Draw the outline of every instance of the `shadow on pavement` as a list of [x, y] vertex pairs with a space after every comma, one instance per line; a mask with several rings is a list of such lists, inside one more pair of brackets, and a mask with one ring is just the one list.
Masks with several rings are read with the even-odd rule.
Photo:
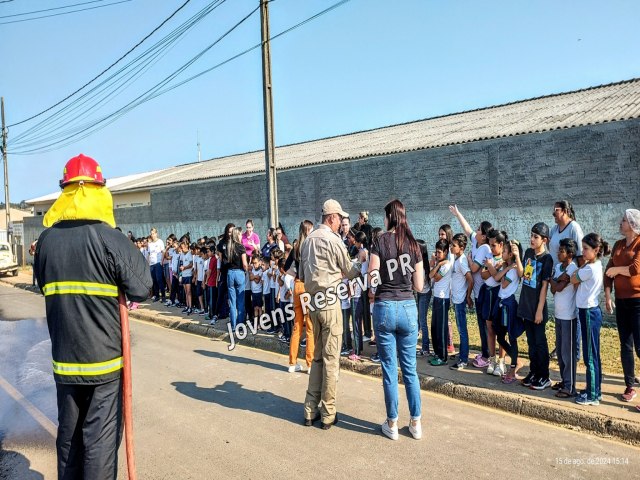
[[4, 449], [0, 440], [0, 479], [40, 480], [44, 480], [44, 476], [40, 473], [30, 469], [30, 460], [18, 452], [5, 450]]
[[286, 371], [287, 367], [283, 365], [278, 364], [244, 357], [239, 355], [229, 355], [212, 351], [203, 350], [194, 350], [194, 352], [202, 355], [217, 359], [226, 360], [232, 362], [243, 364], [257, 365], [267, 369], [272, 369], [282, 371]]
[[[171, 382], [177, 392], [194, 399], [220, 405], [227, 408], [249, 411], [270, 416], [274, 418], [288, 421], [302, 427], [303, 421], [303, 404], [274, 394], [267, 391], [259, 391], [247, 389], [237, 382], [226, 380], [223, 384], [209, 388], [196, 386], [195, 382]], [[335, 428], [342, 428], [353, 431], [378, 435], [378, 425], [352, 417], [339, 411], [339, 421]], [[315, 423], [319, 426], [320, 422]]]

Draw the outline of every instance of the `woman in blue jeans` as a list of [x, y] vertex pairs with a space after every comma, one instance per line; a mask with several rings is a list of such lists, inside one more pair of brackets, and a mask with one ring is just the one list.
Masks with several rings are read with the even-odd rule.
[[387, 417], [381, 427], [384, 434], [392, 440], [398, 440], [398, 388], [397, 359], [399, 359], [411, 416], [409, 431], [416, 440], [422, 437], [420, 385], [416, 369], [416, 355], [415, 351], [418, 334], [418, 322], [414, 291], [421, 292], [424, 284], [424, 272], [421, 251], [406, 220], [405, 208], [399, 200], [394, 200], [385, 206], [385, 232], [373, 243], [370, 254], [369, 275], [370, 284], [377, 287], [374, 293], [370, 293], [370, 300], [374, 302], [374, 327], [383, 375], [383, 384]]
[[235, 330], [237, 323], [245, 321], [245, 287], [246, 283], [245, 274], [248, 268], [248, 264], [246, 250], [241, 241], [241, 228], [233, 228], [232, 231], [222, 255], [222, 263], [227, 265], [227, 280], [231, 327]]

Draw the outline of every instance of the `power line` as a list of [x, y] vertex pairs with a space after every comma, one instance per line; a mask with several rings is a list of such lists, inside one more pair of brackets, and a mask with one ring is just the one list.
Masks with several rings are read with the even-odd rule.
[[[67, 140], [83, 132], [87, 129], [98, 125], [112, 116], [118, 113], [132, 103], [138, 100], [151, 92], [155, 89], [160, 88], [165, 85], [196, 61], [248, 19], [254, 13], [261, 7], [257, 6], [248, 14], [204, 49], [175, 71], [153, 87], [149, 89], [142, 94], [135, 98], [132, 102], [113, 113], [106, 116], [94, 123], [90, 122], [76, 128], [72, 128], [58, 134], [57, 136], [64, 135], [68, 135], [66, 138], [40, 148], [44, 148]], [[46, 139], [40, 139], [30, 143], [17, 142], [22, 148], [53, 139], [49, 137]], [[15, 142], [11, 145], [15, 146]]]
[[[193, 76], [167, 88], [161, 89], [170, 81], [225, 36], [251, 16], [257, 9], [253, 11], [210, 46], [166, 78], [126, 105], [94, 122], [88, 122], [73, 133], [67, 131], [68, 136], [56, 141], [34, 149], [10, 152], [17, 155], [26, 155], [50, 152], [74, 143], [89, 136], [114, 122], [133, 109], [157, 97], [189, 82], [242, 56], [260, 47], [261, 43], [253, 46]], [[271, 37], [270, 42], [304, 25], [349, 2], [351, 0], [341, 0], [314, 15]]]
[[[35, 20], [52, 17], [64, 15], [86, 11], [115, 5], [132, 1], [133, 0], [121, 0], [112, 3], [90, 7], [79, 9], [53, 14], [46, 15], [24, 19], [8, 21], [6, 22], [0, 22], [0, 25], [4, 25], [9, 24], [25, 22]], [[98, 1], [104, 1], [102, 0], [95, 0]]]
[[70, 98], [77, 93], [99, 78], [132, 52], [163, 26], [181, 10], [192, 0], [187, 0], [177, 9], [159, 25], [155, 28], [147, 35], [125, 53], [94, 77], [76, 90], [61, 100], [48, 108], [30, 117], [8, 126], [11, 127], [16, 126], [38, 117], [51, 110]]
[[[261, 47], [261, 42], [219, 63], [172, 86], [159, 92], [159, 95], [166, 93], [193, 80], [234, 60], [260, 47]], [[275, 35], [271, 37], [269, 41], [272, 41], [304, 25], [350, 1], [351, 0], [341, 0], [324, 10]]]
[[106, 1], [104, 0], [91, 0], [91, 1], [80, 3], [63, 6], [52, 8], [21, 13], [8, 15], [0, 16], [0, 19], [21, 16], [29, 15], [51, 11], [74, 7], [79, 6]]
[[[113, 113], [102, 118], [92, 124], [87, 124], [85, 128], [67, 137], [47, 145], [30, 150], [14, 152], [11, 153], [21, 155], [25, 155], [50, 152], [74, 143], [89, 136], [116, 121], [122, 116], [138, 106], [143, 104], [198, 77], [215, 69], [260, 47], [262, 44], [257, 44], [212, 67], [177, 84], [161, 90], [157, 89], [167, 82], [168, 77], [128, 104]], [[351, 0], [341, 0], [324, 10], [271, 37], [270, 41], [280, 37], [321, 16], [350, 1]], [[171, 75], [175, 77], [178, 71]], [[154, 90], [155, 92], [145, 95]]]
[[[184, 34], [227, 0], [214, 0], [199, 11], [182, 24], [142, 53], [92, 88], [34, 126], [23, 132], [13, 139], [12, 146], [20, 145], [20, 147], [31, 146], [51, 137], [40, 138], [30, 142], [27, 137], [32, 137], [39, 131], [47, 128], [51, 134], [55, 129], [51, 130], [56, 123], [64, 123], [65, 128], [76, 122], [82, 117], [91, 113], [94, 108], [106, 101], [118, 91], [144, 73], [154, 63], [167, 53]], [[66, 120], [72, 113], [102, 94], [107, 92], [103, 98], [80, 114]]]

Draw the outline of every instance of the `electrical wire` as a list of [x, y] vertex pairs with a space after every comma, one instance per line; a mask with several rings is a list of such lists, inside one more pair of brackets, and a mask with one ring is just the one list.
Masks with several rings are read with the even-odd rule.
[[[181, 82], [159, 92], [159, 95], [166, 93], [193, 80], [234, 60], [249, 53], [254, 50], [261, 47], [263, 43], [259, 43], [221, 62], [182, 81]], [[270, 42], [304, 25], [350, 1], [351, 0], [342, 0], [320, 12], [277, 34], [271, 37], [268, 42]]]
[[[171, 32], [142, 53], [102, 81], [57, 111], [49, 115], [34, 126], [20, 134], [11, 142], [14, 146], [28, 141], [38, 133], [48, 129], [60, 122], [66, 122], [68, 117], [79, 108], [105, 92], [108, 98], [110, 88], [119, 89], [118, 83], [125, 83], [133, 81], [132, 77], [137, 75], [137, 65], [142, 64], [143, 69], [147, 58], [155, 58], [167, 53], [184, 34], [191, 29], [209, 14], [225, 2], [227, 0], [215, 0], [203, 8]], [[85, 111], [91, 114], [91, 106]], [[77, 120], [77, 116], [68, 121]], [[97, 103], [106, 100], [104, 98]]]
[[[247, 20], [260, 8], [259, 4], [258, 6], [204, 49], [156, 85], [134, 99], [129, 105], [139, 100], [152, 92], [156, 89], [160, 88], [165, 85], [200, 58], [207, 52]], [[68, 136], [51, 144], [41, 148], [45, 148], [65, 141], [83, 132], [87, 129], [96, 126], [125, 109], [128, 105], [94, 122], [90, 122], [77, 128], [68, 130], [57, 134], [59, 136], [66, 135]], [[28, 145], [21, 144], [22, 149]], [[41, 143], [41, 138], [36, 143]]]
[[[255, 9], [213, 44], [156, 85], [126, 105], [94, 122], [88, 122], [74, 133], [69, 132], [68, 136], [46, 145], [37, 148], [18, 151], [11, 151], [12, 154], [21, 155], [29, 155], [39, 153], [45, 153], [63, 148], [89, 136], [114, 122], [133, 109], [157, 97], [189, 82], [242, 56], [260, 47], [262, 43], [257, 44], [197, 74], [167, 88], [162, 88], [176, 76], [225, 36], [242, 23], [258, 9]], [[342, 0], [271, 37], [268, 41], [270, 42], [312, 21], [337, 8], [349, 2], [351, 0]]]
[[0, 22], [0, 25], [3, 25], [24, 22], [46, 18], [53, 17], [86, 11], [115, 5], [123, 3], [131, 2], [133, 0], [121, 0], [112, 3], [90, 7], [79, 9], [53, 14], [46, 15], [24, 19], [14, 20], [4, 22]]
[[[123, 84], [130, 83], [144, 72], [138, 73], [135, 69], [145, 68], [147, 60], [141, 60], [151, 54], [151, 61], [155, 62], [173, 48], [187, 30], [191, 28], [225, 0], [216, 0], [195, 15], [177, 29], [126, 65], [75, 100], [58, 111], [50, 115], [34, 127], [13, 140], [13, 145], [30, 141], [24, 136], [33, 138], [38, 131], [45, 130], [51, 130], [56, 123], [63, 123], [67, 126], [74, 123], [81, 117], [90, 114], [94, 107], [108, 99], [113, 93], [110, 89], [115, 86], [115, 90], [120, 89]], [[102, 94], [107, 91], [106, 95], [95, 104], [88, 107], [83, 114], [71, 116], [73, 112]]]
[[38, 117], [51, 110], [70, 98], [106, 73], [108, 71], [137, 48], [145, 41], [162, 27], [190, 2], [192, 0], [187, 0], [177, 9], [159, 25], [125, 53], [94, 77], [76, 90], [58, 102], [44, 110], [32, 116], [8, 126], [10, 127], [16, 126]]
[[40, 13], [68, 8], [90, 4], [101, 2], [106, 0], [91, 0], [91, 1], [52, 8], [21, 13], [8, 15], [0, 16], [0, 19], [6, 18], [10, 18], [20, 16], [30, 15]]

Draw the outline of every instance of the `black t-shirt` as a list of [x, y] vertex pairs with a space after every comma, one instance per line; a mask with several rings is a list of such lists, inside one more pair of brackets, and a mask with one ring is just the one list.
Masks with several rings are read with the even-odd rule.
[[240, 243], [236, 243], [233, 258], [229, 261], [229, 255], [227, 251], [227, 242], [221, 241], [218, 245], [217, 249], [221, 254], [221, 260], [222, 264], [221, 268], [221, 272], [225, 272], [230, 269], [245, 269], [242, 261], [242, 254], [246, 254], [246, 250], [244, 246]]
[[[518, 316], [526, 320], [534, 321], [539, 301], [542, 284], [543, 281], [549, 281], [553, 273], [553, 259], [549, 253], [545, 252], [540, 255], [536, 256], [534, 250], [530, 248], [525, 251], [523, 262], [524, 273], [521, 292], [518, 307]], [[547, 321], [548, 316], [546, 299], [543, 309], [543, 321]]]
[[[373, 244], [371, 248], [371, 254], [376, 255], [380, 258], [380, 270], [381, 285], [377, 286], [375, 297], [380, 300], [391, 300], [395, 301], [410, 300], [414, 298], [413, 293], [412, 272], [408, 268], [403, 272], [402, 264], [397, 251], [395, 233], [390, 232], [386, 232], [379, 237]], [[409, 261], [403, 263], [409, 265], [411, 269], [415, 269], [415, 265], [420, 262], [422, 258], [420, 253], [415, 254], [410, 252], [406, 241], [401, 253], [409, 255]], [[395, 260], [398, 262], [397, 269], [390, 274], [388, 260]]]
[[361, 224], [363, 225], [356, 224], [353, 229], [361, 231], [366, 234], [367, 240], [367, 241], [366, 245], [370, 245], [372, 241], [372, 239], [373, 227], [368, 223]]
[[295, 279], [299, 279], [299, 260], [295, 260], [295, 250], [294, 250], [292, 251], [291, 251], [287, 258], [285, 262], [284, 269], [286, 273], [289, 269], [290, 269], [292, 265], [295, 265], [295, 270], [296, 272]]

